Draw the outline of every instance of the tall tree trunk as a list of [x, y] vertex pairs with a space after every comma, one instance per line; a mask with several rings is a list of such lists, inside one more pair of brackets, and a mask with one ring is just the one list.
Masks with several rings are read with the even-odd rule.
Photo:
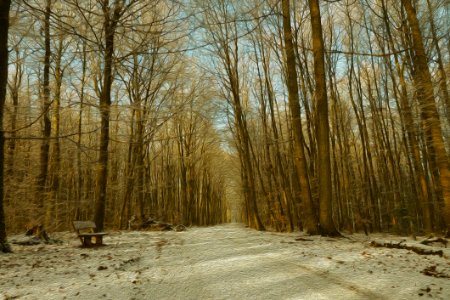
[[87, 69], [87, 62], [86, 43], [83, 39], [82, 44], [82, 66], [81, 64], [82, 72], [81, 76], [80, 97], [80, 104], [78, 120], [77, 145], [77, 194], [74, 207], [75, 210], [74, 215], [74, 219], [76, 220], [80, 219], [81, 215], [81, 205], [83, 194], [83, 185], [82, 162], [81, 157], [82, 151], [81, 147], [82, 141], [82, 129], [83, 115], [85, 95], [86, 73]]
[[49, 81], [50, 75], [50, 60], [51, 56], [50, 41], [50, 26], [51, 4], [51, 0], [47, 0], [46, 4], [44, 20], [44, 43], [45, 45], [43, 83], [43, 138], [40, 150], [40, 172], [37, 181], [37, 193], [36, 197], [37, 201], [37, 210], [38, 218], [40, 218], [44, 215], [45, 197], [44, 193], [46, 189], [46, 184], [48, 173], [49, 156], [51, 132], [50, 105], [51, 107], [50, 92], [50, 85]]
[[450, 235], [450, 170], [449, 161], [444, 144], [443, 138], [443, 134], [435, 101], [432, 81], [427, 62], [427, 58], [424, 46], [421, 32], [416, 12], [410, 0], [401, 0], [407, 14], [407, 18], [411, 31], [413, 46], [413, 78], [418, 100], [420, 105], [422, 124], [427, 127], [424, 130], [426, 137], [426, 143], [429, 150], [431, 160], [435, 160], [439, 177], [439, 183], [442, 190], [443, 202], [443, 208], [442, 213], [446, 228], [447, 235]]
[[53, 106], [53, 121], [52, 119], [53, 131], [52, 152], [50, 164], [50, 195], [47, 201], [46, 218], [45, 222], [48, 229], [52, 225], [56, 225], [58, 221], [56, 218], [57, 212], [56, 212], [58, 201], [58, 191], [60, 183], [61, 156], [60, 137], [60, 127], [61, 95], [62, 81], [64, 71], [62, 67], [63, 51], [63, 36], [61, 36], [58, 44], [58, 48], [56, 52], [55, 65], [55, 84]]
[[322, 235], [329, 235], [334, 236], [339, 235], [333, 222], [332, 215], [332, 190], [330, 152], [329, 127], [328, 116], [328, 104], [325, 72], [324, 49], [324, 44], [323, 40], [320, 10], [318, 0], [309, 0], [309, 4], [311, 16], [312, 40], [314, 59], [315, 95], [314, 93], [317, 122], [316, 128], [317, 132], [318, 162], [319, 200], [319, 210], [320, 230]]
[[3, 202], [4, 198], [4, 145], [5, 143], [3, 127], [4, 111], [6, 96], [6, 90], [8, 74], [8, 41], [9, 19], [9, 15], [11, 0], [0, 0], [0, 252], [4, 253], [11, 252], [11, 249], [7, 241], [5, 217]]
[[113, 79], [112, 69], [113, 65], [114, 44], [114, 40], [117, 23], [122, 10], [122, 1], [116, 2], [114, 7], [113, 14], [110, 13], [109, 1], [105, 0], [102, 4], [103, 5], [104, 19], [105, 48], [104, 58], [103, 81], [100, 99], [101, 129], [99, 156], [97, 170], [96, 193], [97, 197], [95, 207], [95, 214], [94, 218], [97, 228], [97, 230], [102, 231], [104, 227], [108, 171], [108, 165], [109, 155], [108, 150], [109, 142], [109, 138], [111, 95], [111, 90]]
[[305, 155], [304, 150], [300, 108], [295, 55], [291, 27], [290, 7], [289, 0], [282, 0], [283, 26], [286, 59], [288, 99], [292, 122], [294, 141], [294, 162], [300, 183], [301, 193], [301, 200], [303, 205], [304, 215], [303, 225], [306, 231], [310, 234], [318, 234], [317, 217], [313, 206]]

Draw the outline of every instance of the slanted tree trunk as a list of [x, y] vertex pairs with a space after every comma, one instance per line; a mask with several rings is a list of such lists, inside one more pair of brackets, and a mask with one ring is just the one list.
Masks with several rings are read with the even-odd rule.
[[[408, 98], [407, 86], [401, 65], [397, 54], [393, 56], [395, 65], [399, 78], [399, 100], [398, 108], [404, 128], [406, 132], [406, 137], [408, 141], [411, 153], [411, 158], [415, 176], [416, 187], [419, 192], [417, 196], [419, 200], [419, 205], [421, 206], [424, 230], [428, 233], [432, 231], [431, 214], [429, 202], [431, 198], [424, 168], [421, 162], [419, 142], [417, 138], [416, 126], [414, 126], [414, 122], [412, 110]], [[388, 44], [392, 52], [396, 52], [397, 50], [394, 44], [394, 40], [391, 31], [391, 26], [389, 22], [387, 8], [384, 0], [382, 1], [383, 19], [386, 29], [386, 33], [388, 40]], [[397, 86], [396, 76], [391, 75], [394, 87], [395, 89]]]
[[255, 177], [256, 173], [253, 161], [252, 146], [252, 141], [250, 137], [245, 108], [244, 99], [242, 95], [242, 86], [240, 81], [239, 58], [239, 37], [236, 16], [231, 16], [226, 6], [225, 1], [219, 1], [222, 9], [219, 16], [213, 11], [204, 17], [220, 23], [223, 18], [228, 21], [220, 24], [221, 28], [216, 31], [211, 27], [208, 29], [210, 34], [216, 45], [217, 54], [219, 57], [225, 70], [224, 76], [222, 81], [226, 87], [226, 98], [228, 98], [233, 110], [233, 117], [236, 130], [235, 135], [236, 143], [241, 164], [241, 175], [242, 185], [246, 210], [246, 220], [250, 226], [258, 230], [265, 230], [264, 224], [262, 223], [259, 211], [256, 187], [257, 182]]
[[[280, 187], [277, 173], [275, 168], [273, 167], [270, 142], [271, 144], [271, 138], [269, 120], [270, 115], [267, 113], [267, 102], [273, 101], [270, 84], [267, 84], [270, 80], [266, 64], [267, 60], [263, 43], [261, 42], [262, 38], [261, 30], [259, 30], [258, 40], [255, 38], [252, 40], [257, 60], [261, 60], [262, 67], [258, 62], [257, 66], [259, 85], [259, 107], [262, 125], [264, 150], [262, 166], [263, 165], [263, 172], [259, 171], [259, 181], [265, 197], [268, 213], [268, 218], [270, 221], [270, 225], [275, 227], [277, 231], [283, 231], [286, 227], [288, 225], [292, 224], [292, 219], [288, 216], [289, 220], [286, 220], [286, 216], [281, 201], [280, 194], [285, 191]], [[267, 178], [267, 188], [265, 188], [264, 178]], [[258, 57], [257, 46], [261, 54], [261, 58]], [[290, 226], [289, 231], [293, 231], [293, 226]], [[264, 76], [262, 73], [261, 66], [264, 71]], [[267, 93], [267, 100], [265, 94], [265, 93]]]
[[5, 143], [3, 127], [4, 111], [6, 96], [6, 90], [8, 74], [8, 40], [9, 18], [9, 13], [11, 1], [9, 0], [0, 0], [0, 252], [6, 253], [12, 251], [7, 241], [5, 220], [4, 207], [3, 205], [4, 193], [4, 143]]
[[436, 50], [436, 60], [438, 64], [439, 75], [440, 77], [439, 82], [439, 86], [445, 109], [446, 113], [447, 120], [450, 120], [450, 97], [447, 82], [447, 76], [445, 70], [444, 64], [440, 47], [435, 23], [433, 19], [433, 8], [430, 0], [426, 0], [429, 13], [429, 17], [430, 29], [432, 36], [432, 41], [434, 46]]
[[297, 174], [300, 182], [302, 207], [303, 209], [303, 225], [305, 230], [310, 234], [318, 234], [317, 217], [313, 206], [313, 202], [310, 188], [309, 179], [304, 150], [301, 118], [298, 87], [295, 55], [291, 27], [290, 9], [289, 0], [282, 0], [283, 26], [285, 54], [286, 58], [288, 99], [292, 123], [294, 139], [294, 162]]
[[430, 72], [428, 66], [426, 52], [423, 44], [423, 40], [416, 12], [410, 0], [401, 0], [402, 4], [407, 14], [407, 18], [411, 32], [413, 47], [412, 51], [413, 65], [413, 78], [421, 113], [422, 123], [425, 127], [424, 130], [426, 138], [426, 142], [431, 160], [435, 160], [437, 169], [439, 176], [438, 181], [442, 190], [443, 204], [442, 213], [446, 228], [447, 235], [450, 235], [450, 168], [449, 159], [444, 144], [441, 126], [434, 96], [433, 85]]

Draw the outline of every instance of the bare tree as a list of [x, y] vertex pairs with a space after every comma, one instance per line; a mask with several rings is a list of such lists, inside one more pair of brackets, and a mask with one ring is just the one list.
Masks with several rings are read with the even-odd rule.
[[411, 31], [413, 49], [412, 50], [412, 59], [414, 67], [413, 73], [414, 83], [417, 94], [417, 100], [419, 101], [422, 121], [425, 127], [424, 130], [426, 138], [426, 143], [432, 160], [436, 160], [436, 165], [438, 169], [439, 182], [442, 190], [443, 202], [443, 218], [446, 224], [446, 232], [450, 237], [450, 169], [449, 158], [445, 148], [439, 116], [434, 98], [433, 84], [427, 62], [427, 58], [423, 42], [421, 30], [418, 21], [416, 12], [410, 0], [402, 0], [402, 4], [406, 10], [407, 18]]
[[317, 234], [319, 229], [317, 226], [317, 217], [314, 206], [310, 189], [309, 176], [306, 164], [306, 160], [304, 150], [302, 127], [300, 109], [298, 86], [297, 80], [296, 61], [294, 51], [294, 45], [292, 40], [291, 19], [291, 13], [289, 4], [289, 0], [282, 0], [283, 24], [283, 28], [285, 47], [287, 75], [287, 86], [288, 92], [290, 113], [292, 121], [292, 127], [294, 139], [294, 162], [300, 182], [300, 187], [302, 195], [302, 201], [304, 212], [304, 217], [303, 222], [305, 230], [310, 234]]
[[99, 152], [99, 157], [97, 169], [97, 196], [95, 208], [95, 215], [94, 219], [99, 231], [103, 230], [104, 225], [106, 198], [106, 192], [108, 173], [108, 162], [109, 154], [108, 150], [110, 129], [109, 130], [110, 122], [111, 90], [113, 79], [113, 60], [115, 36], [118, 22], [121, 16], [125, 11], [125, 1], [120, 0], [116, 1], [111, 5], [108, 0], [100, 2], [103, 11], [104, 49], [104, 64], [102, 77], [103, 79], [100, 97], [101, 127], [100, 145]]
[[4, 151], [5, 139], [3, 127], [4, 116], [4, 112], [6, 96], [8, 73], [8, 40], [9, 16], [11, 1], [7, 0], [1, 0], [0, 3], [0, 252], [6, 253], [12, 251], [7, 241], [5, 218], [4, 208], [3, 204], [4, 194]]
[[309, 5], [311, 14], [312, 42], [313, 47], [314, 61], [315, 89], [315, 103], [317, 122], [316, 128], [317, 132], [318, 156], [318, 169], [319, 191], [319, 199], [320, 203], [319, 208], [320, 230], [322, 235], [330, 235], [332, 236], [339, 235], [334, 225], [332, 217], [332, 190], [330, 152], [329, 123], [328, 116], [328, 108], [327, 89], [325, 75], [324, 45], [323, 41], [321, 19], [320, 9], [318, 0], [309, 0]]

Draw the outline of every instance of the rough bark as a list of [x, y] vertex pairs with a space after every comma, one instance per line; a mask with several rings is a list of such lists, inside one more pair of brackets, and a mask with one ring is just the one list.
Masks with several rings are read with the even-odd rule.
[[299, 98], [295, 57], [291, 26], [290, 9], [289, 0], [283, 0], [282, 3], [283, 23], [284, 43], [286, 59], [288, 99], [292, 123], [294, 139], [294, 162], [300, 183], [302, 207], [304, 211], [303, 218], [304, 229], [310, 234], [318, 234], [317, 218], [313, 206], [313, 202], [310, 187], [303, 142], [303, 138]]
[[103, 78], [102, 89], [100, 97], [101, 131], [99, 153], [99, 159], [97, 164], [96, 199], [94, 220], [98, 231], [103, 231], [105, 214], [108, 171], [108, 167], [109, 153], [108, 153], [110, 126], [111, 89], [113, 80], [112, 68], [113, 68], [114, 41], [115, 33], [119, 17], [121, 13], [123, 5], [121, 1], [116, 2], [112, 15], [108, 1], [104, 1], [103, 5], [104, 19], [105, 48], [104, 61]]
[[61, 144], [60, 137], [61, 120], [60, 116], [61, 112], [61, 94], [62, 82], [64, 74], [64, 67], [62, 66], [63, 52], [63, 36], [61, 36], [59, 41], [55, 59], [55, 75], [54, 73], [55, 80], [52, 121], [52, 127], [53, 139], [51, 145], [51, 159], [49, 162], [49, 177], [50, 181], [49, 188], [50, 190], [49, 197], [46, 204], [46, 214], [45, 225], [49, 230], [54, 224], [58, 223], [56, 210], [58, 205], [59, 191], [61, 172]]
[[331, 173], [330, 150], [328, 111], [328, 106], [327, 91], [325, 73], [324, 46], [321, 21], [320, 9], [318, 0], [309, 0], [309, 4], [311, 16], [312, 38], [314, 61], [315, 92], [314, 95], [317, 120], [316, 133], [318, 152], [318, 169], [319, 193], [319, 212], [320, 230], [322, 235], [329, 235], [334, 236], [339, 235], [333, 222], [332, 215], [332, 188]]
[[44, 19], [44, 46], [45, 50], [44, 59], [43, 82], [43, 124], [42, 133], [43, 137], [40, 149], [40, 171], [37, 180], [37, 188], [36, 201], [38, 218], [44, 215], [45, 195], [44, 195], [48, 173], [49, 156], [50, 146], [51, 129], [50, 108], [51, 104], [50, 95], [50, 60], [51, 56], [50, 39], [50, 27], [51, 5], [51, 0], [47, 0], [46, 5]]
[[427, 59], [422, 36], [416, 12], [410, 0], [401, 0], [407, 14], [407, 19], [410, 27], [413, 46], [412, 52], [413, 64], [414, 68], [413, 73], [413, 79], [421, 112], [422, 123], [425, 127], [424, 130], [426, 137], [426, 143], [429, 150], [430, 158], [435, 160], [439, 177], [439, 183], [442, 190], [443, 204], [442, 213], [446, 228], [447, 234], [450, 234], [450, 166], [443, 139], [443, 134], [434, 97], [433, 85], [430, 72], [428, 66]]
[[6, 90], [8, 74], [8, 41], [9, 19], [9, 13], [11, 1], [7, 0], [0, 0], [0, 252], [4, 253], [11, 252], [11, 248], [7, 242], [4, 208], [3, 204], [4, 194], [4, 143], [5, 143], [3, 127], [4, 111], [6, 96]]

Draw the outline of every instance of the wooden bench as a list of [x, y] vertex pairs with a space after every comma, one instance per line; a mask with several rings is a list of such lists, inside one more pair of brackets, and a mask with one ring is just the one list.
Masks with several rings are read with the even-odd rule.
[[[108, 234], [107, 233], [103, 232], [95, 232], [96, 226], [95, 222], [89, 221], [73, 221], [73, 227], [81, 241], [83, 247], [101, 246], [103, 242], [103, 236]], [[93, 238], [95, 238], [95, 243], [93, 243]]]

